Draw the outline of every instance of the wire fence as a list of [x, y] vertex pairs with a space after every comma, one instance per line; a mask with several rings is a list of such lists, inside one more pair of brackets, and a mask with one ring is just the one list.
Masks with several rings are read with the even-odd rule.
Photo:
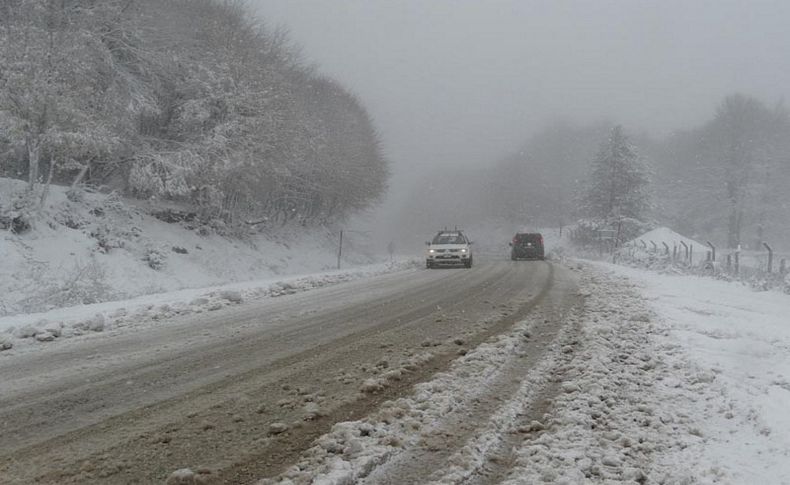
[[611, 244], [606, 250], [613, 262], [655, 269], [705, 276], [732, 281], [740, 281], [760, 290], [778, 289], [790, 294], [790, 253], [774, 251], [772, 244], [764, 243], [762, 250], [744, 250], [720, 249], [710, 242], [702, 246], [684, 241], [668, 242], [638, 239], [618, 248]]

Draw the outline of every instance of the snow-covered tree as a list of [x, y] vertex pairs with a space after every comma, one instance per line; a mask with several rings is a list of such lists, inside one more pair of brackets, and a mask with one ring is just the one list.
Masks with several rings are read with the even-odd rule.
[[582, 203], [581, 211], [586, 216], [604, 220], [619, 217], [642, 220], [650, 207], [650, 197], [648, 193], [649, 171], [630, 143], [621, 126], [614, 126], [607, 139], [602, 143], [598, 152], [592, 163], [592, 168]]
[[724, 188], [723, 194], [727, 213], [727, 247], [736, 248], [741, 244], [743, 230], [746, 225], [755, 226], [760, 243], [768, 211], [776, 203], [775, 196], [787, 190], [779, 186], [775, 186], [772, 179], [783, 174], [782, 165], [788, 162], [788, 147], [787, 138], [790, 133], [790, 123], [787, 112], [780, 106], [775, 109], [769, 109], [758, 100], [750, 96], [735, 94], [725, 98], [718, 108], [715, 117], [703, 128], [702, 149], [707, 176], [716, 181]]
[[[57, 168], [78, 168], [92, 159], [105, 157], [118, 147], [118, 137], [111, 131], [105, 104], [108, 82], [106, 56], [107, 50], [101, 39], [107, 24], [102, 22], [118, 5], [113, 2], [95, 4], [91, 2], [50, 2], [42, 0], [12, 1], [0, 26], [0, 116], [11, 140], [25, 150], [28, 185], [32, 191], [42, 181], [51, 182]], [[48, 175], [42, 174], [42, 166], [48, 169]], [[45, 187], [41, 202], [46, 196]]]
[[482, 197], [490, 215], [522, 224], [559, 225], [572, 220], [573, 197], [578, 191], [579, 182], [586, 176], [590, 153], [594, 152], [601, 139], [612, 127], [607, 123], [598, 123], [587, 125], [579, 125], [568, 122], [556, 122], [548, 125], [534, 135], [515, 153], [503, 160], [480, 181], [486, 188]]
[[320, 76], [300, 62], [299, 53], [283, 31], [270, 31], [258, 23], [241, 0], [70, 0], [62, 3], [45, 0], [8, 0], [0, 3], [0, 151], [0, 173], [27, 177], [32, 190], [43, 180], [108, 184], [131, 195], [171, 199], [192, 206], [204, 217], [234, 224], [251, 219], [326, 223], [368, 206], [383, 193], [388, 175], [376, 132], [362, 104], [338, 84]]

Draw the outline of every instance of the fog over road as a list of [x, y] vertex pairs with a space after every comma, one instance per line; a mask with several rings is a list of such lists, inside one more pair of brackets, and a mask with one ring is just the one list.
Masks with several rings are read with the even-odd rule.
[[[425, 381], [470, 348], [503, 331], [541, 305], [569, 305], [574, 286], [569, 272], [545, 262], [514, 262], [481, 256], [473, 269], [411, 270], [277, 298], [266, 299], [196, 316], [185, 317], [133, 333], [122, 331], [69, 342], [43, 355], [33, 353], [0, 363], [0, 426], [0, 483], [26, 483], [155, 482], [180, 468], [202, 469], [218, 482], [242, 482], [279, 473], [335, 422], [362, 418], [386, 400], [409, 394], [414, 383]], [[284, 423], [288, 429], [282, 433], [271, 430], [272, 423]], [[371, 377], [384, 385], [365, 388]], [[547, 328], [557, 328], [558, 322], [547, 322]]]

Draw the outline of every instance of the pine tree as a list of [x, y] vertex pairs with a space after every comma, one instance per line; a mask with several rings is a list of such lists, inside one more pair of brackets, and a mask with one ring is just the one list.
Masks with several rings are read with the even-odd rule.
[[592, 170], [582, 209], [586, 216], [605, 220], [616, 217], [625, 217], [641, 221], [650, 205], [647, 190], [649, 183], [648, 170], [630, 143], [621, 126], [616, 126], [612, 130], [607, 140], [602, 144], [598, 153], [592, 164]]

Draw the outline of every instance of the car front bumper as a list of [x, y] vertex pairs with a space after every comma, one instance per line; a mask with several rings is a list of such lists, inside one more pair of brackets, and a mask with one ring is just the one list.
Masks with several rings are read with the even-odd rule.
[[426, 255], [426, 261], [432, 264], [437, 265], [454, 265], [467, 263], [471, 256], [467, 253], [451, 253], [449, 254], [430, 254]]

